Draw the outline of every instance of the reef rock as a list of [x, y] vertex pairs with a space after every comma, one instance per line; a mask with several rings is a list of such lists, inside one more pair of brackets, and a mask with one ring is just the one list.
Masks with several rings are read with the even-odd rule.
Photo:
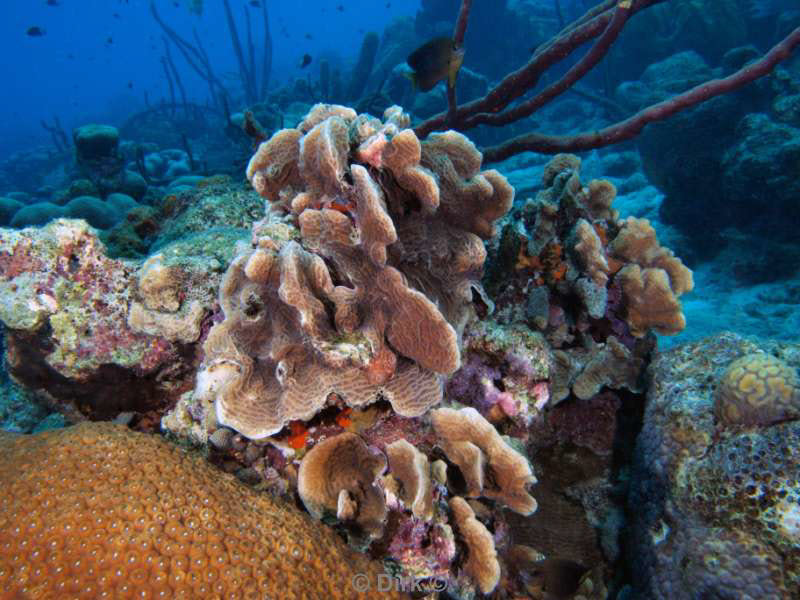
[[194, 343], [204, 334], [203, 326], [212, 306], [215, 278], [207, 260], [191, 262], [173, 256], [170, 247], [151, 259], [138, 273], [136, 264], [106, 257], [104, 246], [84, 221], [58, 219], [41, 229], [0, 230], [0, 320], [5, 326], [8, 368], [16, 381], [61, 406], [72, 417], [112, 418], [120, 411], [146, 412], [167, 403], [185, 375], [182, 345]]
[[630, 561], [635, 561], [634, 587], [638, 597], [669, 600], [702, 597], [731, 597], [732, 589], [741, 600], [790, 598], [800, 587], [800, 415], [797, 411], [798, 386], [796, 370], [800, 364], [800, 345], [746, 340], [728, 332], [677, 348], [660, 355], [649, 368], [650, 384], [643, 428], [638, 438], [629, 502], [634, 520]]

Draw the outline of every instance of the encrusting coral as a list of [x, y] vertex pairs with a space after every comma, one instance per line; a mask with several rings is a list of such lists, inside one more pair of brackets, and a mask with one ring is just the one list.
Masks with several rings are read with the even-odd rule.
[[382, 531], [387, 510], [383, 491], [376, 481], [386, 468], [386, 458], [379, 452], [373, 452], [358, 435], [346, 432], [327, 439], [317, 444], [306, 454], [301, 462], [298, 474], [298, 493], [305, 506], [315, 518], [320, 519], [327, 514], [335, 514], [338, 519], [347, 522], [353, 522], [372, 537], [379, 537]]
[[[650, 384], [643, 427], [637, 441], [639, 458], [633, 463], [629, 504], [632, 509], [630, 559], [638, 564], [633, 576], [633, 596], [651, 598], [689, 598], [701, 592], [710, 597], [726, 597], [735, 589], [735, 597], [750, 600], [766, 598], [795, 598], [800, 587], [800, 419], [786, 412], [800, 362], [800, 345], [741, 337], [732, 333], [723, 333], [703, 340], [688, 343], [660, 354], [649, 367]], [[716, 389], [708, 382], [716, 380]]]
[[[229, 475], [222, 474], [204, 460], [151, 435], [139, 434], [117, 425], [89, 423], [30, 436], [0, 434], [0, 572], [3, 597], [79, 598], [132, 597], [207, 598], [218, 597], [324, 599], [375, 597], [352, 583], [355, 574], [361, 574], [371, 590], [377, 589], [380, 566], [348, 548], [335, 534], [292, 507], [251, 490]], [[382, 597], [406, 597], [388, 588]]]
[[254, 224], [254, 245], [232, 262], [219, 293], [225, 320], [213, 328], [204, 344], [205, 360], [198, 377], [197, 396], [215, 403], [218, 421], [253, 439], [277, 433], [290, 419], [308, 420], [333, 398], [357, 407], [385, 397], [402, 416], [419, 416], [442, 399], [442, 377], [460, 367], [459, 338], [466, 322], [473, 316], [472, 293], [478, 289], [485, 253], [482, 239], [493, 235], [493, 222], [510, 209], [514, 191], [497, 171], [480, 172], [481, 155], [468, 139], [454, 131], [434, 135], [422, 144], [408, 127], [408, 118], [397, 106], [386, 110], [384, 122], [344, 107], [317, 104], [296, 130], [282, 130], [260, 146], [246, 172], [255, 189], [272, 204], [273, 215], [282, 210], [300, 227], [299, 241], [277, 241], [259, 236], [264, 222]]
[[536, 510], [537, 504], [526, 488], [537, 481], [527, 459], [505, 442], [492, 424], [473, 408], [469, 407], [460, 410], [449, 408], [441, 408], [431, 411], [432, 424], [446, 457], [458, 466], [467, 484], [467, 496], [492, 498], [521, 514], [528, 515]]

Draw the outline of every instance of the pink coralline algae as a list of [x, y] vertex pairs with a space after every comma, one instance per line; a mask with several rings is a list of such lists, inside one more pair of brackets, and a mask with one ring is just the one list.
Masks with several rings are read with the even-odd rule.
[[3, 294], [0, 318], [9, 329], [19, 334], [38, 331], [47, 323], [50, 328], [51, 348], [43, 357], [47, 364], [65, 377], [80, 379], [105, 364], [114, 364], [144, 373], [174, 356], [174, 348], [131, 330], [126, 323], [131, 284], [135, 271], [129, 264], [107, 258], [101, 243], [83, 222], [59, 220], [42, 229], [29, 229], [16, 232], [6, 231], [0, 239], [0, 253], [6, 260], [0, 278]]
[[[156, 389], [164, 390], [175, 384], [172, 377], [162, 375], [161, 384], [154, 381], [156, 374], [179, 362], [179, 348], [169, 335], [149, 335], [134, 328], [129, 321], [129, 307], [138, 297], [136, 264], [107, 258], [103, 245], [85, 222], [60, 219], [40, 229], [4, 230], [0, 236], [0, 318], [6, 329], [9, 371], [18, 381], [35, 389], [45, 388], [52, 399], [64, 399], [88, 416], [112, 415], [121, 410], [135, 410], [165, 402], [154, 395]], [[134, 392], [138, 384], [138, 399]]]
[[492, 321], [485, 321], [469, 327], [464, 336], [465, 358], [463, 366], [449, 378], [446, 389], [447, 399], [476, 408], [493, 422], [509, 416], [522, 425], [529, 423], [532, 417], [541, 412], [549, 401], [549, 351], [543, 337], [524, 328], [500, 325]]

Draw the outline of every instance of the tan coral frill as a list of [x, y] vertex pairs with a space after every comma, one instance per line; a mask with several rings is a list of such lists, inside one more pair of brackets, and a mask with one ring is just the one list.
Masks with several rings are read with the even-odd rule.
[[209, 334], [195, 392], [200, 399], [215, 402], [218, 421], [254, 439], [278, 432], [291, 419], [309, 419], [334, 397], [350, 406], [360, 406], [385, 397], [401, 416], [418, 416], [442, 400], [442, 378], [460, 367], [459, 336], [473, 314], [472, 297], [479, 284], [486, 253], [481, 239], [493, 235], [493, 222], [510, 209], [514, 191], [497, 171], [479, 172], [482, 156], [466, 137], [455, 132], [432, 135], [430, 141], [420, 142], [408, 127], [408, 119], [397, 106], [387, 110], [383, 122], [341, 106], [316, 105], [297, 129], [280, 131], [261, 145], [249, 163], [246, 175], [261, 195], [299, 227], [299, 241], [259, 238], [259, 223], [254, 229], [254, 249], [245, 250], [231, 265], [219, 293], [225, 318]]

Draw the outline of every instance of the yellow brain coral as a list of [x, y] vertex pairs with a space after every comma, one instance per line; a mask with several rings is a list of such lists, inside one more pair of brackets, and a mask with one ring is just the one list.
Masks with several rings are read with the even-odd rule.
[[753, 353], [744, 356], [731, 363], [722, 376], [715, 391], [714, 410], [717, 421], [724, 425], [767, 425], [800, 417], [800, 381], [794, 369], [779, 359], [769, 354]]
[[[201, 459], [154, 436], [135, 433], [121, 426], [106, 424], [85, 424], [32, 436], [0, 434], [0, 591], [0, 597], [41, 598], [368, 598], [377, 585], [381, 567], [347, 548], [332, 531], [318, 525], [300, 511], [244, 486], [230, 475], [224, 475]], [[385, 592], [387, 598], [402, 595]]]

